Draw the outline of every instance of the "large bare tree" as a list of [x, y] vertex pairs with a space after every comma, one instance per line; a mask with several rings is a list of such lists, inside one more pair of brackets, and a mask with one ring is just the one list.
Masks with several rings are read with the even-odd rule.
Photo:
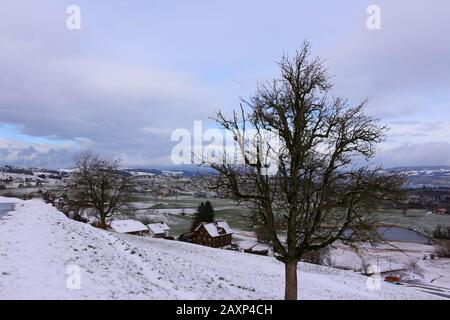
[[130, 193], [133, 189], [133, 183], [128, 173], [120, 170], [120, 160], [112, 160], [101, 156], [90, 151], [85, 151], [78, 154], [75, 159], [75, 170], [73, 175], [72, 188], [78, 207], [94, 208], [98, 215], [99, 222], [99, 227], [106, 228], [106, 219], [117, 213], [122, 213], [127, 214], [131, 211], [130, 201]]
[[[248, 204], [257, 211], [259, 220], [268, 232], [273, 245], [276, 258], [285, 264], [285, 299], [297, 299], [297, 268], [299, 260], [308, 253], [328, 246], [339, 240], [350, 242], [376, 240], [377, 235], [370, 215], [381, 200], [387, 199], [401, 187], [403, 177], [369, 165], [369, 161], [375, 154], [377, 144], [382, 141], [386, 128], [380, 125], [377, 120], [363, 113], [366, 101], [351, 107], [346, 100], [331, 96], [332, 85], [323, 62], [320, 58], [311, 57], [309, 43], [305, 42], [293, 57], [284, 56], [279, 63], [281, 74], [279, 79], [259, 85], [256, 93], [248, 100], [243, 100], [240, 111], [227, 118], [220, 110], [215, 118], [219, 125], [232, 132], [244, 163], [214, 161], [209, 164], [219, 173], [216, 187], [228, 190], [238, 201]], [[259, 135], [263, 130], [279, 134], [278, 147], [271, 145], [271, 141], [257, 138], [256, 152], [249, 152], [245, 146], [247, 128], [255, 129]], [[276, 154], [276, 172], [268, 171], [269, 150]]]

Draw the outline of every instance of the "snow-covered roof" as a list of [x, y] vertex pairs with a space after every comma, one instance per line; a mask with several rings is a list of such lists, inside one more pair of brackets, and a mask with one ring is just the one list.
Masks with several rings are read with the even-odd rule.
[[260, 251], [269, 250], [269, 246], [266, 244], [258, 244], [256, 245], [251, 248], [253, 252], [254, 251]]
[[128, 220], [115, 220], [111, 222], [111, 228], [115, 231], [119, 233], [129, 233], [134, 232], [147, 231], [148, 229], [144, 224], [139, 221], [130, 219]]
[[149, 224], [147, 225], [150, 231], [155, 234], [159, 234], [164, 233], [168, 230], [170, 230], [170, 228], [167, 224], [162, 222], [163, 223], [157, 223]]
[[[227, 234], [233, 234], [232, 230], [225, 221], [216, 221], [218, 222], [210, 223], [204, 223], [198, 226], [195, 231], [196, 231], [202, 226], [203, 226], [211, 237], [216, 237]], [[220, 232], [219, 228], [223, 229], [226, 233]]]
[[161, 227], [165, 230], [170, 230], [170, 227], [164, 222], [162, 222], [159, 224], [163, 226]]
[[226, 233], [227, 234], [232, 234], [234, 233], [232, 229], [229, 226], [226, 221], [220, 220], [221, 221], [217, 221], [217, 226], [224, 229]]
[[219, 231], [218, 233], [217, 227], [213, 224], [215, 223], [205, 223], [203, 225], [206, 230], [211, 237], [215, 237], [220, 236]]

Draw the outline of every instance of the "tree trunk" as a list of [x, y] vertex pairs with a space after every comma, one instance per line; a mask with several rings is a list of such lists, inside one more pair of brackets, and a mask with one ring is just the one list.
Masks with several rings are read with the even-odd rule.
[[106, 229], [106, 218], [104, 214], [100, 214], [100, 221], [99, 228]]
[[290, 260], [285, 263], [285, 300], [297, 300], [297, 269], [298, 261], [294, 260]]

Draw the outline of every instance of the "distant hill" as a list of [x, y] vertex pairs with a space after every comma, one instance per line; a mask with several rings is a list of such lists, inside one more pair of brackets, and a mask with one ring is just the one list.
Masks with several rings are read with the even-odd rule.
[[184, 166], [180, 167], [156, 168], [129, 168], [125, 171], [132, 172], [136, 172], [147, 173], [156, 175], [173, 176], [184, 176], [188, 177], [201, 175], [214, 173], [213, 170], [205, 167], [191, 166]]
[[[407, 187], [412, 188], [420, 188], [424, 187], [437, 188], [450, 188], [450, 166], [413, 166], [411, 167], [398, 167], [387, 169], [391, 171], [401, 172], [407, 175]], [[170, 167], [148, 168], [123, 168], [122, 170], [131, 174], [144, 174], [166, 176], [179, 176], [190, 177], [208, 174], [215, 174], [216, 172], [210, 168], [193, 165], [191, 166]], [[74, 170], [72, 169], [51, 170], [40, 168], [30, 168], [11, 166], [0, 166], [0, 172], [5, 173], [12, 173], [26, 175], [33, 175], [36, 173], [43, 173], [65, 175]]]
[[407, 181], [407, 186], [411, 188], [419, 188], [426, 187], [439, 188], [441, 187], [450, 188], [450, 166], [417, 166], [413, 167], [399, 167], [388, 169], [391, 171], [401, 172], [406, 174], [408, 182]]

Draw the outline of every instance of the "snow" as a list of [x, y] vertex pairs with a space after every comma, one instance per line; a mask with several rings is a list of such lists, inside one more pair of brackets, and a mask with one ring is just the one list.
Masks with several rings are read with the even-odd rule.
[[[0, 299], [234, 299], [283, 299], [284, 265], [272, 258], [206, 247], [174, 241], [114, 233], [71, 220], [51, 206], [39, 200], [26, 201], [0, 197], [0, 203], [15, 203], [15, 208], [0, 219]], [[431, 295], [414, 288], [396, 286], [382, 281], [380, 290], [370, 290], [367, 286], [367, 278], [352, 272], [301, 263], [299, 267], [299, 299], [438, 299], [436, 295]], [[77, 290], [67, 286], [69, 266], [79, 266], [81, 273], [81, 287]]]
[[115, 220], [111, 222], [111, 228], [115, 231], [119, 233], [129, 233], [134, 232], [147, 231], [148, 229], [144, 224], [139, 221], [135, 220], [127, 219], [129, 220]]
[[211, 237], [217, 237], [221, 235], [218, 232], [217, 227], [213, 224], [215, 223], [203, 223], [195, 230], [197, 230], [202, 226], [203, 226]]
[[193, 215], [197, 210], [198, 209], [190, 208], [185, 208], [177, 209], [170, 208], [166, 209], [151, 209], [151, 212], [154, 212], [158, 214], [166, 214], [181, 215], [179, 214]]
[[[401, 276], [403, 282], [412, 280], [423, 285], [432, 285], [444, 288], [450, 295], [450, 259], [431, 259], [430, 257], [435, 251], [433, 246], [415, 243], [399, 242], [392, 242], [389, 244], [384, 244], [373, 248], [369, 246], [361, 249], [358, 254], [350, 247], [339, 244], [331, 252], [332, 266], [353, 270], [360, 270], [364, 259], [365, 264], [377, 266], [382, 273], [390, 273]], [[423, 271], [423, 275], [414, 275], [409, 273], [406, 269], [412, 262], [417, 264]]]
[[217, 223], [216, 223], [218, 227], [223, 228], [225, 230], [226, 234], [232, 234], [234, 233], [232, 229], [229, 226], [226, 221], [217, 221]]
[[159, 224], [161, 225], [163, 230], [166, 231], [170, 230], [170, 228], [166, 223], [162, 222]]
[[[202, 226], [203, 226], [211, 237], [217, 237], [221, 235], [229, 234], [233, 234], [232, 230], [226, 222], [222, 220], [211, 223], [203, 223], [199, 225], [196, 229], [197, 230]], [[218, 229], [218, 228], [222, 228], [225, 232], [226, 233], [220, 233]]]
[[152, 177], [156, 175], [153, 173], [148, 172], [136, 171], [128, 171], [134, 176], [143, 176], [143, 177], [145, 176]]
[[259, 251], [270, 250], [270, 247], [268, 245], [264, 244], [258, 244], [250, 248], [254, 251]]
[[[0, 220], [0, 299], [120, 299], [158, 297], [165, 299], [179, 297], [176, 291], [172, 291], [169, 283], [158, 280], [158, 274], [146, 267], [133, 255], [125, 242], [121, 241], [110, 233], [69, 219], [52, 207], [37, 200], [25, 201], [15, 200], [16, 208]], [[67, 288], [67, 268], [72, 265], [81, 267], [81, 290], [71, 290]], [[0, 198], [1, 203], [6, 198]], [[5, 201], [11, 202], [11, 198]]]
[[152, 223], [154, 224], [149, 224], [147, 225], [150, 231], [154, 234], [163, 234], [167, 231], [170, 230], [169, 226], [165, 223]]

